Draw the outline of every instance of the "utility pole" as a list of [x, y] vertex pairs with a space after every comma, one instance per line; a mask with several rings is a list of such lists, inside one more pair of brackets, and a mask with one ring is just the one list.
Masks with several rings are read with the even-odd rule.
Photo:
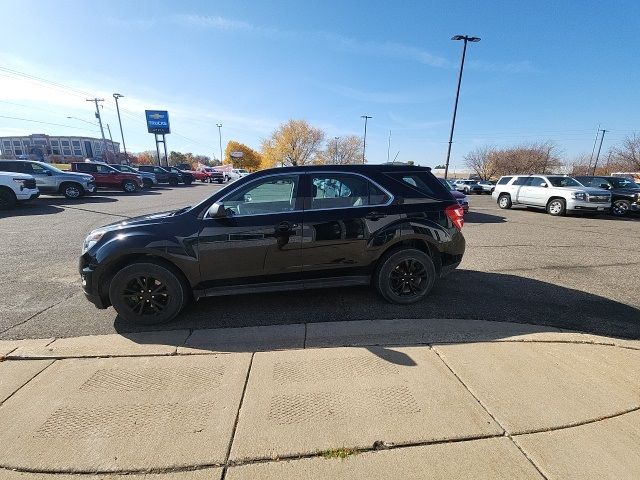
[[223, 162], [222, 144], [221, 137], [221, 132], [222, 124], [220, 123], [215, 125], [218, 127], [219, 133], [219, 139], [220, 155], [220, 159], [221, 165]]
[[593, 161], [593, 154], [594, 156], [596, 146], [600, 131], [600, 124], [599, 124], [596, 132], [596, 136], [595, 137], [591, 155], [590, 158], [589, 165], [589, 167], [590, 169]]
[[99, 105], [98, 102], [104, 102], [104, 99], [92, 98], [94, 99], [87, 99], [86, 101], [95, 103], [96, 111], [95, 115], [98, 120], [100, 128], [102, 140], [103, 148], [103, 153], [106, 152], [106, 141], [105, 137], [99, 109]]
[[116, 152], [115, 150], [115, 146], [113, 142], [112, 136], [109, 124], [106, 124], [108, 130], [109, 136], [111, 143], [111, 148], [114, 155], [114, 156], [118, 154]]
[[593, 166], [592, 175], [595, 175], [595, 173], [597, 166], [598, 161], [601, 150], [602, 144], [603, 144], [604, 136], [607, 130], [603, 129], [599, 131], [602, 132], [601, 138], [595, 161]]
[[337, 164], [338, 160], [338, 145], [339, 137], [335, 136], [337, 137], [334, 137], [335, 141], [335, 149], [334, 160], [334, 164]]
[[482, 39], [478, 37], [470, 37], [466, 35], [455, 35], [451, 40], [463, 40], [464, 42], [461, 63], [458, 80], [456, 96], [455, 101], [451, 128], [450, 133], [449, 142], [445, 167], [444, 178], [446, 181], [448, 174], [449, 164], [454, 130], [460, 91], [462, 77], [467, 45], [468, 42], [478, 42]]
[[363, 150], [362, 163], [364, 164], [366, 161], [365, 152], [366, 154], [366, 143], [367, 127], [367, 123], [368, 119], [374, 118], [372, 116], [362, 115], [361, 118], [363, 118], [365, 122], [364, 123], [364, 129], [363, 146]]
[[389, 130], [388, 145], [387, 163], [389, 163], [390, 157], [390, 150], [391, 134], [391, 130]]
[[[118, 101], [119, 98], [123, 98], [124, 96], [118, 93], [114, 93], [113, 96], [115, 100], [118, 118], [121, 135], [123, 147], [123, 150], [126, 157], [127, 154], [125, 142], [121, 120]], [[127, 163], [129, 163], [128, 159], [128, 155], [127, 158]]]

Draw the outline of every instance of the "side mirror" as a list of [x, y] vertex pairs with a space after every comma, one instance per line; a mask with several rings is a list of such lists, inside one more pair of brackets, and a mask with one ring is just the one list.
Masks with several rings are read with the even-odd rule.
[[222, 218], [226, 216], [226, 212], [224, 207], [223, 205], [218, 203], [214, 203], [209, 208], [207, 212], [206, 217], [211, 218]]
[[541, 187], [547, 188], [548, 187], [547, 183], [543, 183], [542, 185], [541, 183]]

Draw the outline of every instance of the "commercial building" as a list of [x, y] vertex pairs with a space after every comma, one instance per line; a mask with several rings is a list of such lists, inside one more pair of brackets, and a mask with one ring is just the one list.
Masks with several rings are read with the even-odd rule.
[[0, 150], [3, 158], [30, 158], [49, 162], [53, 156], [55, 161], [64, 163], [87, 158], [98, 158], [103, 156], [104, 148], [107, 152], [107, 156], [120, 153], [120, 143], [107, 140], [103, 141], [101, 138], [69, 136], [51, 136], [44, 134], [34, 134], [26, 136], [14, 136], [0, 137]]

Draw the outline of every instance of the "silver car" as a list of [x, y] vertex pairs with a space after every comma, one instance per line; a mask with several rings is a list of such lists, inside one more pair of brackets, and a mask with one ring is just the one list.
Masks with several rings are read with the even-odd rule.
[[26, 160], [0, 160], [0, 170], [5, 171], [23, 173], [31, 175], [35, 178], [37, 186], [41, 193], [55, 194], [58, 193], [63, 195], [67, 198], [74, 199], [79, 198], [86, 194], [96, 192], [96, 184], [94, 179], [91, 175], [79, 173], [63, 171], [49, 164], [43, 162]]

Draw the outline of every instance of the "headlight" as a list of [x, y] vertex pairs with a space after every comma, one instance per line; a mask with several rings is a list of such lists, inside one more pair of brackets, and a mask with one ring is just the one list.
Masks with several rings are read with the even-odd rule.
[[571, 194], [571, 197], [574, 199], [582, 200], [586, 200], [587, 196], [588, 195], [584, 192], [575, 192]]
[[17, 184], [22, 188], [26, 187], [25, 186], [26, 179], [18, 178], [13, 178], [13, 181]]
[[83, 244], [82, 255], [86, 252], [96, 244], [103, 236], [106, 232], [102, 230], [97, 230], [91, 232], [85, 239]]

